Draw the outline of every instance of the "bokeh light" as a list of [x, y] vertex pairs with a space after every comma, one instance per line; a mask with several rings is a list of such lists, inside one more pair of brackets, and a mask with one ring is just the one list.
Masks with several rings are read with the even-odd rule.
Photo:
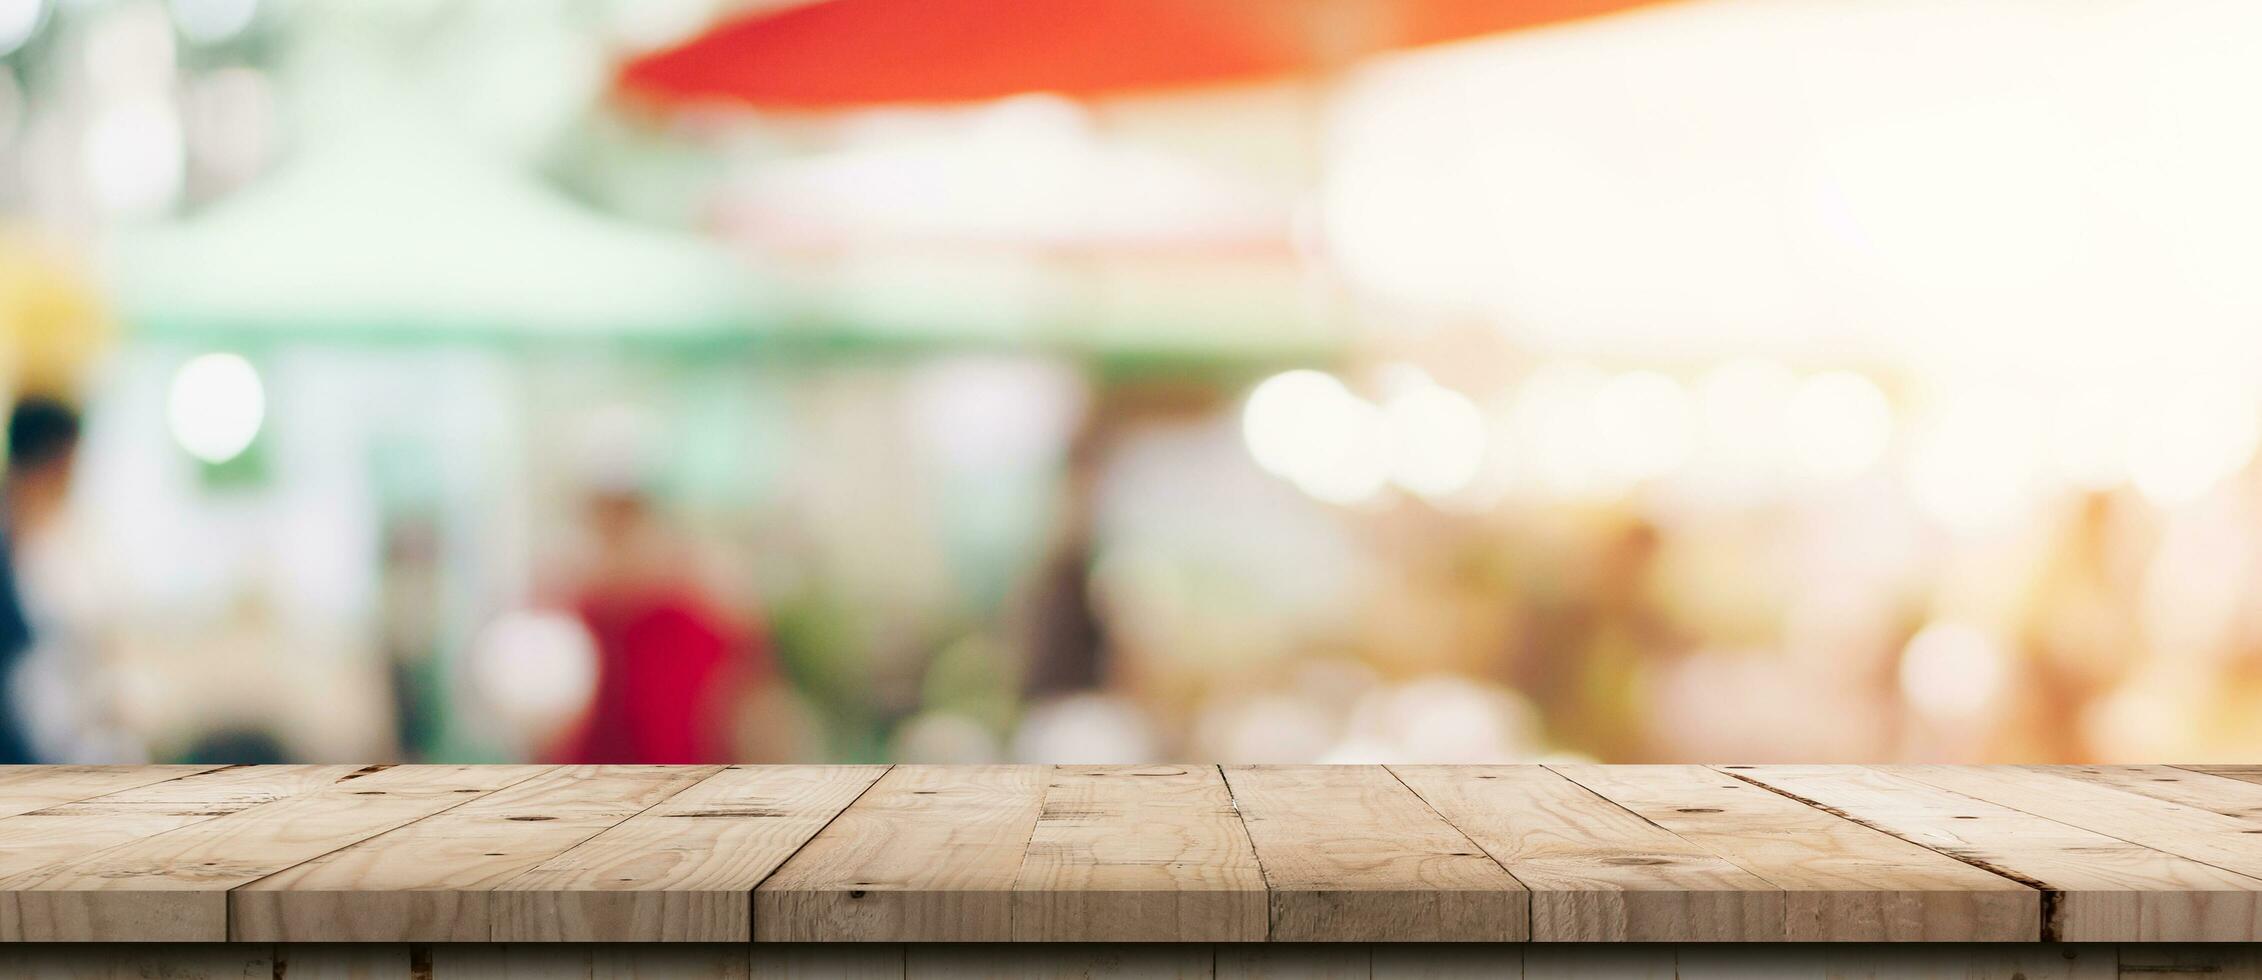
[[1819, 480], [1841, 480], [1861, 474], [1879, 463], [1892, 441], [1893, 421], [1891, 406], [1875, 382], [1854, 371], [1833, 370], [1802, 380], [1785, 410], [1795, 462], [1801, 472]]
[[167, 414], [172, 434], [182, 449], [203, 462], [216, 464], [227, 462], [244, 452], [258, 436], [266, 415], [266, 394], [258, 372], [245, 357], [231, 353], [209, 353], [192, 358], [179, 368], [172, 379], [167, 404]]
[[1900, 687], [1913, 706], [1929, 717], [1951, 720], [1966, 720], [1991, 706], [2008, 680], [2008, 668], [1999, 645], [1985, 632], [1967, 624], [1944, 622], [1928, 625], [1911, 639], [1903, 653], [1899, 673]]

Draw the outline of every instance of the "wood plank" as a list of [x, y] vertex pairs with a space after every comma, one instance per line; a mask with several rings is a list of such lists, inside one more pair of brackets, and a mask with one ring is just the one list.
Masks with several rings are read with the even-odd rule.
[[2175, 768], [2214, 775], [2254, 783], [2262, 783], [2262, 764], [2177, 764]]
[[[343, 765], [282, 765], [207, 769], [94, 798], [0, 819], [0, 940], [37, 939], [43, 926], [25, 921], [24, 901], [16, 894], [49, 879], [68, 874], [70, 868], [95, 856], [179, 829], [294, 796], [318, 791], [364, 775], [366, 767]], [[35, 897], [30, 902], [35, 909], [44, 903]]]
[[1270, 889], [1271, 940], [1279, 942], [1334, 941], [1521, 941], [1528, 937], [1528, 891], [1382, 766], [1232, 766], [1224, 770]]
[[0, 920], [12, 922], [16, 936], [34, 941], [219, 941], [227, 938], [229, 889], [448, 808], [540, 772], [545, 767], [405, 766], [367, 767], [317, 790], [260, 804], [227, 815], [111, 846], [0, 894]]
[[1782, 940], [1785, 936], [1784, 891], [1770, 882], [1541, 766], [1394, 766], [1389, 768], [1411, 789], [1531, 890], [1531, 940], [1539, 942], [1612, 941], [1661, 942]]
[[1013, 939], [1020, 941], [1264, 941], [1269, 927], [1265, 880], [1229, 791], [1216, 766], [1056, 766], [1050, 770], [1040, 813], [1012, 888]]
[[2041, 894], [2008, 879], [1713, 770], [1697, 766], [1576, 766], [1550, 767], [1613, 802], [1785, 889], [1785, 938], [1795, 941], [2033, 941], [2039, 934]]
[[[327, 786], [361, 770], [359, 766], [278, 765], [211, 769], [0, 819], [0, 890], [12, 890], [48, 876], [99, 851]], [[12, 938], [13, 918], [0, 913], [0, 939]]]
[[1011, 938], [1011, 895], [1027, 843], [1039, 816], [1046, 770], [1037, 766], [898, 766], [891, 770], [756, 890], [754, 929], [757, 942], [872, 941], [884, 942], [1003, 941]]
[[486, 941], [491, 937], [490, 890], [720, 771], [720, 766], [573, 766], [549, 770], [463, 804], [288, 867], [237, 888], [230, 899], [231, 937], [240, 941], [311, 942], [417, 942]]
[[2030, 767], [2036, 770], [2102, 786], [2106, 786], [2214, 812], [2226, 816], [2255, 822], [2254, 826], [2262, 826], [2262, 785], [2166, 765], [2062, 765]]
[[0, 818], [32, 812], [211, 770], [214, 766], [84, 766], [80, 765], [46, 766], [0, 766]]
[[752, 938], [752, 891], [885, 772], [884, 766], [729, 767], [496, 887], [489, 899], [495, 941], [659, 941], [744, 942]]
[[2256, 936], [2257, 880], [1925, 783], [1878, 767], [1808, 766], [1736, 767], [1735, 772], [1868, 825], [2026, 882], [2051, 893], [2042, 937], [2054, 941], [2195, 941]]
[[2237, 873], [2262, 883], [2262, 822], [2061, 776], [2046, 770], [2011, 767], [1913, 765], [1885, 767], [1886, 771], [1949, 791]]

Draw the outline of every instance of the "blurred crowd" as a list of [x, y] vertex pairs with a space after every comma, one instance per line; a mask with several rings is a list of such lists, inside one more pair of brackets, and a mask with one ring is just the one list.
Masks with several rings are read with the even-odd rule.
[[[329, 5], [307, 0], [0, 0], [0, 385], [10, 406], [0, 517], [0, 762], [423, 760], [694, 763], [729, 761], [2187, 761], [2250, 757], [2262, 740], [2262, 295], [2251, 290], [2262, 129], [2222, 100], [2257, 77], [2262, 16], [2238, 3], [2050, 5], [2013, 0], [1795, 12], [1758, 0], [1689, 0], [1332, 66], [1327, 75], [1078, 100], [1052, 94], [849, 110], [658, 104], [620, 92], [627, 66], [801, 4], [691, 1]], [[1907, 85], [1906, 44], [1931, 58], [1924, 85]]]

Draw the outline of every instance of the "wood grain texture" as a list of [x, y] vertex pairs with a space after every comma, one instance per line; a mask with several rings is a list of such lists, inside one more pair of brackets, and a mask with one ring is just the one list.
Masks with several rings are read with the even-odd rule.
[[[1129, 941], [1237, 951], [1209, 968], [1250, 973], [1299, 968], [1375, 976], [1607, 968], [1700, 975], [1720, 964], [1800, 963], [1859, 976], [1856, 960], [1792, 956], [1797, 942], [2068, 940], [2135, 943], [2262, 940], [2262, 784], [2229, 767], [1689, 766], [1202, 766], [776, 767], [307, 766], [0, 769], [0, 941], [517, 942], [462, 949], [455, 975], [668, 975], [685, 970], [767, 976], [836, 969], [890, 976], [978, 971], [980, 960], [918, 943], [1022, 942], [1012, 971], [1174, 975], [1204, 967], [1159, 946], [1130, 957], [1105, 952]], [[299, 971], [357, 976], [394, 969], [400, 952], [441, 946], [294, 947]], [[1545, 940], [1525, 957], [1424, 957], [1358, 943]], [[1767, 956], [1703, 952], [1714, 939], [1774, 941]], [[2073, 965], [2019, 955], [1989, 965], [2052, 976]], [[1591, 941], [1630, 943], [1615, 958], [1555, 953]], [[853, 962], [804, 944], [864, 941]], [[1093, 944], [1086, 959], [1044, 954], [1055, 941]], [[1942, 970], [1972, 960], [1942, 946]], [[232, 958], [195, 968], [235, 970]]]
[[2041, 894], [2014, 881], [1801, 803], [1718, 771], [1696, 766], [1582, 766], [1550, 767], [1613, 802], [1784, 889], [1786, 938], [1793, 941], [2031, 941], [2038, 938]]
[[1125, 941], [1167, 935], [1183, 941], [1264, 941], [1268, 928], [1267, 893], [1263, 874], [1226, 784], [1215, 766], [1056, 766], [1049, 771], [1040, 812], [1012, 889], [1012, 937], [1018, 941]]
[[[14, 890], [52, 875], [90, 853], [156, 835], [327, 786], [357, 772], [361, 767], [284, 765], [228, 768], [198, 772], [0, 819], [0, 890]], [[0, 938], [12, 938], [8, 918], [0, 914]]]
[[1367, 766], [1233, 766], [1224, 770], [1269, 887], [1272, 941], [1514, 941], [1528, 937], [1528, 893], [1509, 873], [1383, 768]]
[[572, 766], [539, 772], [414, 822], [324, 853], [237, 888], [231, 896], [231, 937], [243, 941], [340, 942], [417, 942], [486, 941], [491, 938], [490, 890], [718, 772], [720, 767]]
[[[1924, 765], [1881, 767], [1884, 771], [2162, 853], [2180, 857], [2245, 877], [2244, 890], [2220, 899], [2196, 900], [2188, 914], [2191, 928], [2205, 931], [2192, 939], [2262, 939], [2262, 897], [2255, 892], [2262, 889], [2262, 822], [2064, 776], [2045, 769]], [[2247, 911], [2246, 933], [2220, 932], [2243, 904]]]
[[417, 820], [541, 770], [535, 767], [416, 766], [358, 769], [317, 790], [249, 807], [231, 814], [99, 850], [14, 893], [25, 938], [99, 942], [115, 938], [216, 940], [227, 938], [228, 890], [343, 846]]
[[[2018, 879], [2050, 893], [2043, 938], [2066, 941], [2199, 941], [2255, 938], [2258, 880], [1940, 787], [1876, 767], [1758, 766], [1736, 769], [1739, 774], [1941, 852]], [[2143, 798], [2122, 794], [2126, 800], [2143, 803]]]
[[2262, 827], [2262, 785], [2164, 765], [2077, 766], [2077, 765], [2027, 767], [2035, 770], [2185, 805], [2250, 822], [2252, 826]]
[[2174, 767], [2262, 785], [2262, 764], [2179, 764]]
[[1531, 940], [1538, 942], [1615, 941], [1660, 942], [1717, 941], [1780, 941], [1786, 937], [1782, 888], [1541, 766], [1393, 766], [1392, 771], [1435, 810], [1494, 858], [1531, 892]]
[[1011, 898], [1026, 847], [1039, 817], [1046, 770], [1037, 766], [899, 766], [892, 769], [755, 891], [754, 931], [757, 941], [861, 941], [906, 942], [1003, 941], [1012, 939]]
[[416, 820], [538, 771], [539, 767], [412, 766], [355, 768], [316, 788], [162, 832], [73, 853], [66, 863], [10, 883], [0, 913], [6, 934], [34, 941], [217, 941], [228, 937], [228, 890], [326, 852]]
[[0, 766], [0, 817], [32, 812], [194, 774], [216, 768], [208, 766]]
[[752, 939], [752, 891], [886, 772], [878, 766], [733, 767], [715, 774], [497, 886], [491, 896], [493, 938], [498, 941], [663, 941], [742, 942]]

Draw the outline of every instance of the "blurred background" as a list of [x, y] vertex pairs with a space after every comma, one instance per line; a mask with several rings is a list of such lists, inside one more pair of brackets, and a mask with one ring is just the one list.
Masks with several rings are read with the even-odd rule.
[[0, 592], [0, 761], [1610, 761], [2070, 761], [2252, 759], [2262, 733], [2262, 65], [2262, 7], [2242, 0], [1677, 0], [1081, 0], [556, 0], [0, 0], [0, 383], [9, 411]]

